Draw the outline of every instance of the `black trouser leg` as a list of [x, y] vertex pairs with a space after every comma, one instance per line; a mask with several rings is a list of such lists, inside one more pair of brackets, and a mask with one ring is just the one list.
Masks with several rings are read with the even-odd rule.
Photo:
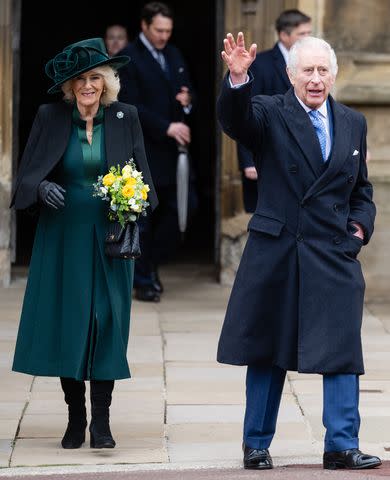
[[61, 377], [60, 379], [65, 401], [68, 406], [68, 425], [61, 443], [63, 448], [70, 449], [80, 448], [80, 447], [85, 440], [85, 430], [87, 425], [85, 401], [85, 383], [71, 378], [65, 378]]
[[91, 406], [92, 418], [90, 426], [91, 442], [91, 448], [114, 448], [116, 444], [111, 434], [109, 420], [109, 410], [111, 403], [112, 393], [114, 386], [114, 380], [109, 380], [105, 381], [91, 380], [90, 384]]

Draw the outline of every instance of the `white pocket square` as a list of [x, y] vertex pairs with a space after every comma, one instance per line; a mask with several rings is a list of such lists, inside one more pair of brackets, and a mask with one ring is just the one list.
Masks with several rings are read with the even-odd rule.
[[359, 153], [359, 151], [358, 150], [354, 150], [353, 155], [354, 156], [358, 155]]

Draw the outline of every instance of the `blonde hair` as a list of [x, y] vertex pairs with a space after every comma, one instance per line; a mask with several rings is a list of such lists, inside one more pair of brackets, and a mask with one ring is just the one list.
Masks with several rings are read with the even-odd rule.
[[[104, 82], [104, 88], [100, 99], [100, 103], [104, 106], [107, 106], [116, 101], [120, 88], [120, 82], [119, 77], [116, 71], [111, 67], [107, 65], [104, 65], [99, 67], [93, 68], [90, 70], [102, 75]], [[73, 103], [75, 102], [75, 96], [73, 92], [72, 81], [75, 79], [71, 79], [63, 83], [61, 87], [64, 94], [63, 98], [66, 102]]]

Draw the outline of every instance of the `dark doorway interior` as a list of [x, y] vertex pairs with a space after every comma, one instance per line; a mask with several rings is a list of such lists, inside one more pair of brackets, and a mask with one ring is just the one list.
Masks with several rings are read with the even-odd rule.
[[[197, 95], [197, 107], [194, 112], [192, 156], [197, 178], [199, 209], [184, 239], [179, 256], [186, 258], [213, 262], [215, 210], [215, 114], [214, 110], [215, 60], [215, 1], [205, 2], [185, 2], [178, 0], [168, 2], [175, 12], [174, 34], [171, 41], [180, 48], [189, 66], [192, 82]], [[139, 13], [145, 1], [118, 2], [107, 8], [84, 8], [80, 12], [80, 2], [69, 0], [64, 6], [63, 15], [54, 14], [52, 8], [38, 10], [35, 2], [22, 0], [21, 45], [19, 148], [23, 151], [38, 105], [56, 101], [62, 98], [45, 94], [50, 83], [44, 72], [44, 64], [65, 46], [81, 39], [102, 36], [107, 25], [117, 23], [125, 25], [128, 29], [130, 41], [138, 34]], [[27, 265], [29, 262], [37, 219], [37, 215], [25, 212], [17, 212], [17, 225], [16, 264]]]

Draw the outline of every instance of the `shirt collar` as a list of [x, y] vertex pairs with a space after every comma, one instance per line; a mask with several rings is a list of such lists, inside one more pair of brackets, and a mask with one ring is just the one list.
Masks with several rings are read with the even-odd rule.
[[142, 42], [146, 47], [152, 54], [156, 52], [156, 50], [154, 46], [151, 43], [146, 37], [142, 31], [139, 35], [139, 37]]
[[[326, 100], [317, 110], [326, 120], [328, 116], [327, 102]], [[304, 102], [297, 96], [295, 92], [294, 93], [296, 97], [296, 98], [304, 110], [308, 113], [313, 110], [313, 109], [304, 104]]]
[[288, 63], [288, 60], [289, 52], [282, 42], [280, 40], [277, 44], [282, 54], [286, 64]]

